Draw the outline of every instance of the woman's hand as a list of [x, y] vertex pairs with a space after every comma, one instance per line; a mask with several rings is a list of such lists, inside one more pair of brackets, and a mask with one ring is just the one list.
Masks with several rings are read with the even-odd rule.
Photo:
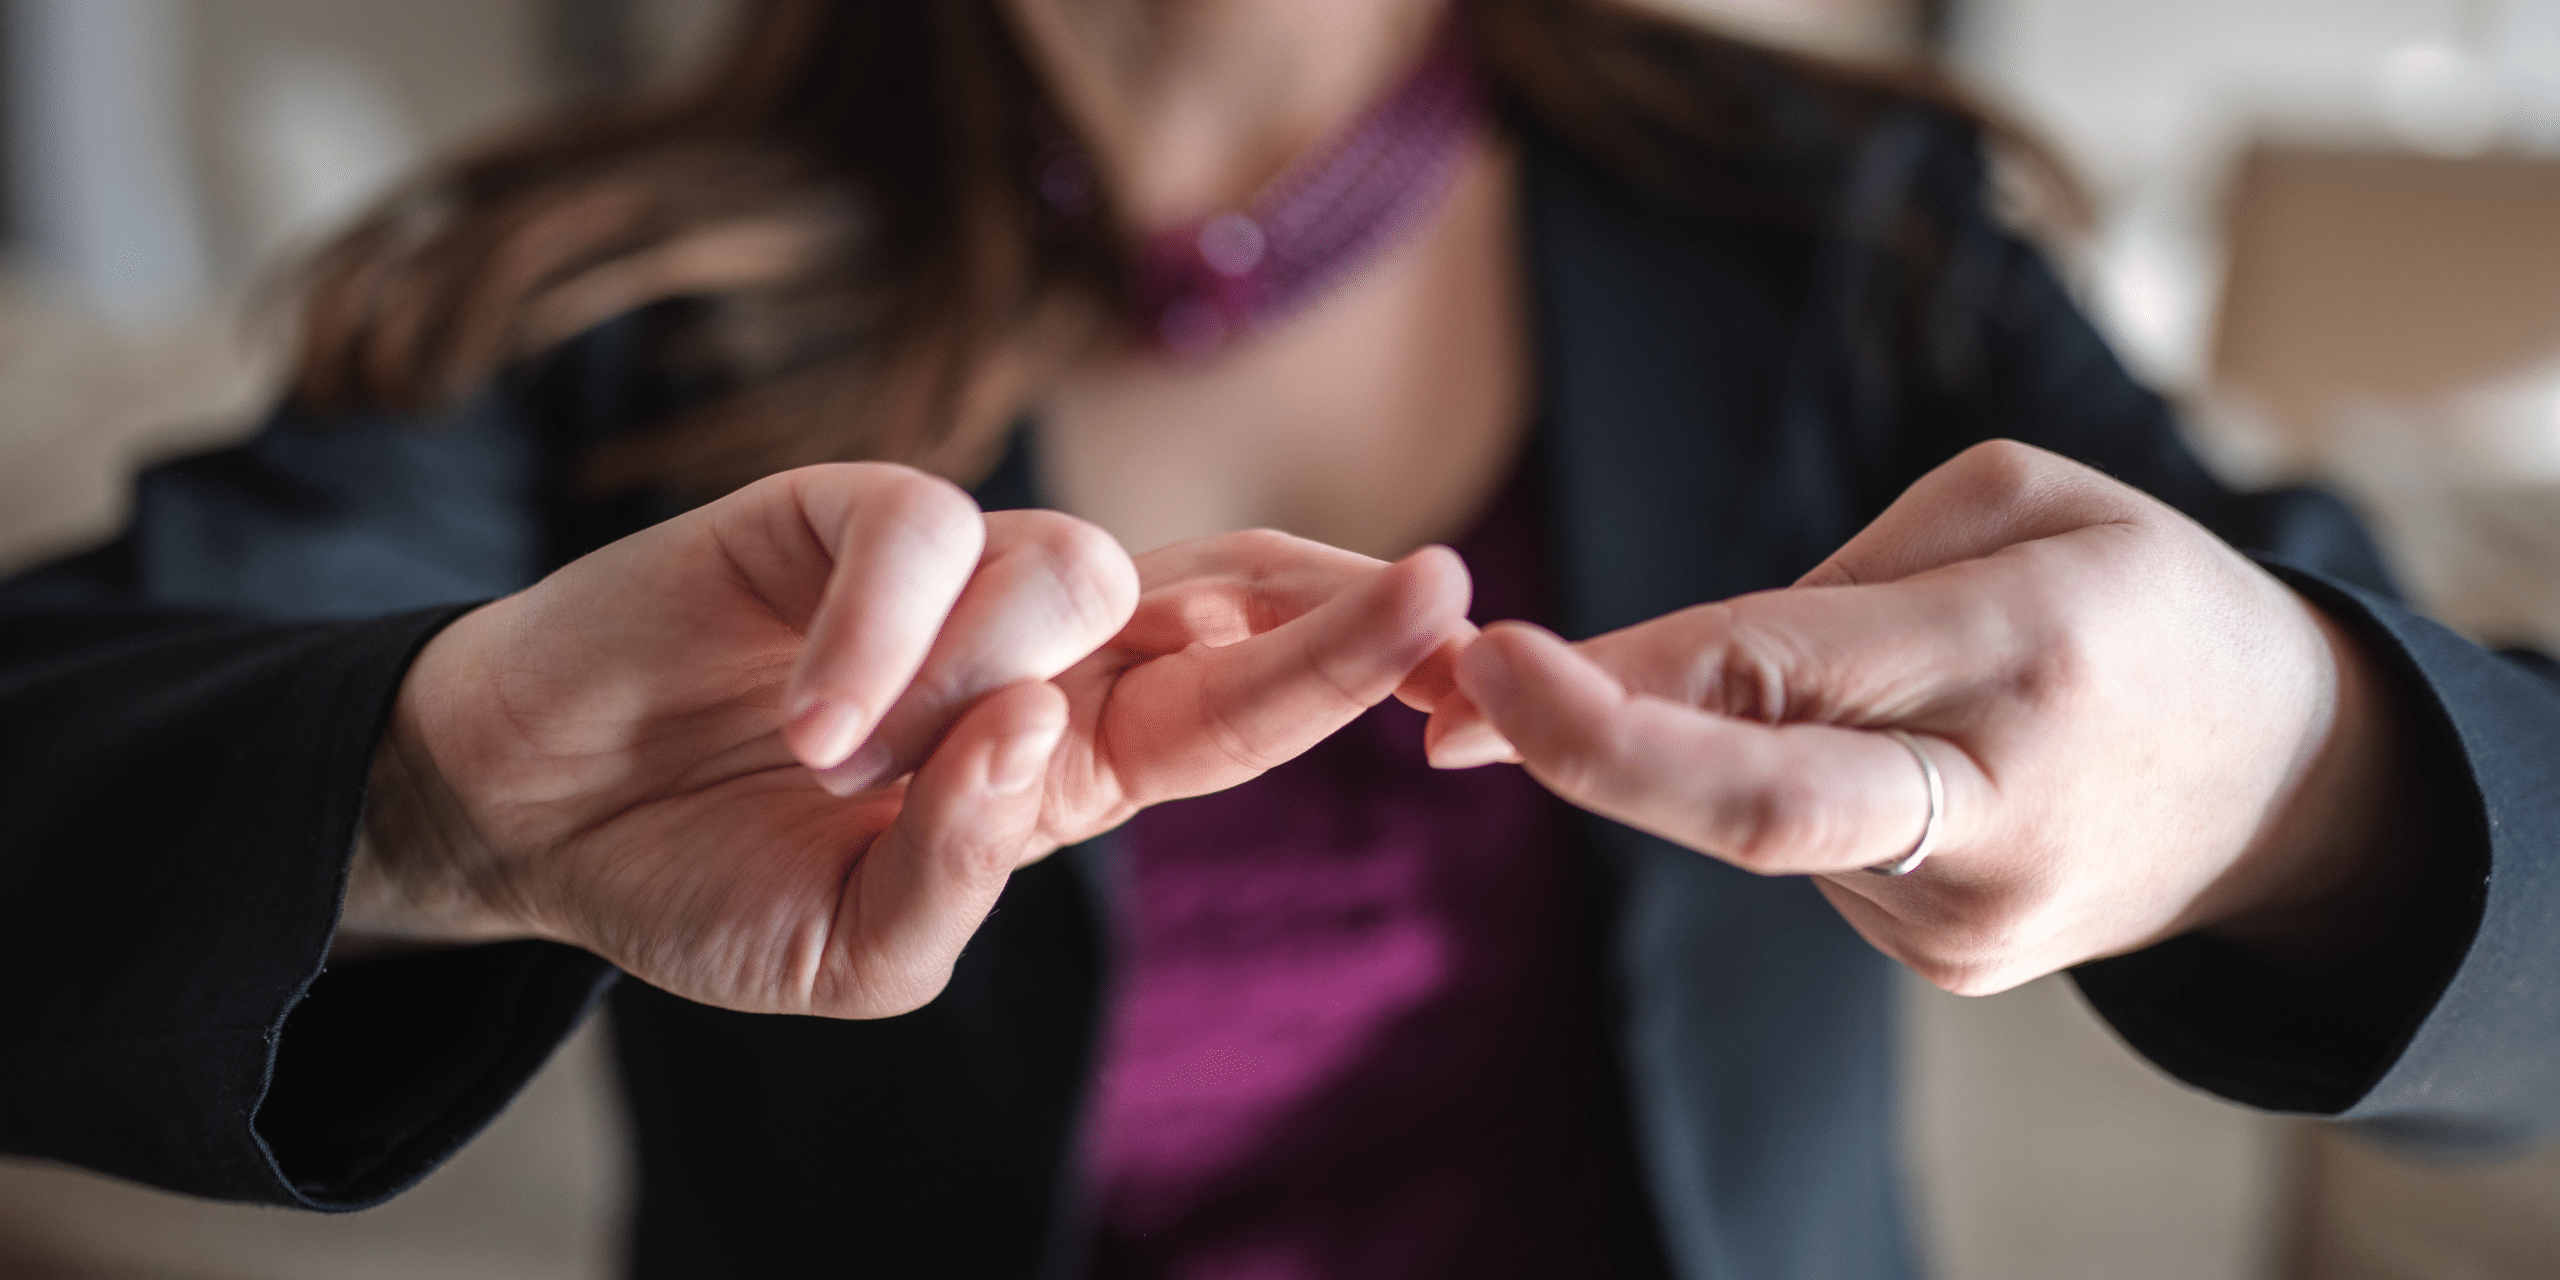
[[[2309, 954], [2350, 943], [2385, 910], [2406, 844], [2393, 840], [2389, 709], [2353, 644], [2291, 590], [2170, 508], [2085, 468], [2021, 444], [1980, 445], [1932, 473], [1796, 587], [1694, 608], [1573, 646], [1517, 623], [1492, 628], [1460, 658], [1456, 682], [1467, 698], [1443, 702], [1430, 731], [1434, 761], [1451, 767], [1515, 757], [1565, 799], [1763, 874], [1807, 874], [1866, 939], [1948, 990], [1980, 994], [2196, 929], [2212, 929], [2280, 953]], [[1923, 772], [1887, 726], [1914, 733], [1943, 776], [1947, 803], [1938, 851], [1908, 878], [1863, 873], [1914, 848], [1928, 811]]]
[[585, 947], [666, 990], [730, 1008], [860, 1017], [897, 1013], [929, 1001], [1013, 870], [1159, 801], [1231, 785], [1309, 746], [1401, 685], [1447, 687], [1447, 653], [1468, 637], [1465, 576], [1452, 555], [1431, 550], [1392, 567], [1274, 534], [1234, 535], [1151, 555], [1142, 570], [1098, 529], [1052, 512], [979, 513], [959, 489], [899, 467], [847, 463], [788, 472], [587, 556], [526, 591], [463, 616], [425, 647], [404, 683], [376, 768], [376, 795], [342, 930], [352, 936], [443, 942], [537, 936]]

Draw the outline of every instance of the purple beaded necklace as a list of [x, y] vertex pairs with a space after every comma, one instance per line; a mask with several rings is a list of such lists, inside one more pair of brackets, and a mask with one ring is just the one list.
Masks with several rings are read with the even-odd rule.
[[[1333, 139], [1292, 164], [1243, 207], [1148, 236], [1137, 250], [1131, 291], [1140, 321], [1163, 351], [1179, 358], [1201, 358], [1292, 313], [1418, 228], [1445, 197], [1486, 117], [1485, 96], [1457, 22], [1445, 21], [1422, 60], [1405, 79]], [[1051, 204], [1070, 214], [1087, 191], [1053, 168], [1039, 184]]]

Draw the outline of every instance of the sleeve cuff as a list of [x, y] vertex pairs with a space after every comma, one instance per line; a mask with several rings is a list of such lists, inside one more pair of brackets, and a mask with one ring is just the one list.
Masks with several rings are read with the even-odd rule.
[[2421, 886], [2388, 934], [2336, 963], [2306, 968], [2280, 965], [2237, 946], [2194, 935], [2075, 970], [2083, 994], [2133, 1047], [2177, 1078], [2248, 1105], [2356, 1121], [2398, 1145], [2460, 1154], [2514, 1145], [2560, 1122], [2560, 944], [2548, 921], [2560, 908], [2560, 694], [2524, 667], [2481, 649], [2377, 593], [2277, 562], [2267, 566], [2359, 638], [2411, 712], [2421, 765], [2406, 782], [2425, 803], [2430, 847]]
[[337, 919], [373, 748], [411, 658], [459, 608], [349, 623], [255, 624], [163, 610], [76, 609], [12, 614], [0, 632], [0, 969], [14, 978], [0, 987], [0, 1151], [58, 1160], [192, 1195], [338, 1209], [374, 1203], [419, 1178], [492, 1117], [590, 1007], [613, 973], [600, 959], [538, 942], [464, 949], [323, 969]]
[[552, 943], [521, 942], [366, 960], [323, 972], [287, 1016], [278, 1035], [255, 1128], [282, 1185], [306, 1208], [360, 1210], [395, 1196], [439, 1166], [497, 1115], [595, 1006], [617, 976], [609, 964], [587, 953]]

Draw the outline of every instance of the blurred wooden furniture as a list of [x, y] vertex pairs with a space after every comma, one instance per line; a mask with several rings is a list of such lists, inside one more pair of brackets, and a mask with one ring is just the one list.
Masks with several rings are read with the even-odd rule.
[[2226, 203], [2226, 280], [2212, 363], [2217, 386], [2247, 394], [2301, 440], [2317, 436], [2340, 403], [2360, 396], [2409, 401], [2514, 371], [2560, 349], [2560, 161], [2498, 157], [2451, 159], [2398, 153], [2260, 148], [2237, 167]]
[[[2365, 151], [2258, 148], [2238, 166], [2228, 193], [2225, 289], [2213, 359], [2217, 393], [2252, 403], [2302, 468], [2357, 500], [2374, 519], [2408, 587], [2438, 616], [2497, 638], [2560, 642], [2560, 629], [2535, 624], [2560, 612], [2560, 483], [2525, 466], [2516, 440], [2477, 430], [2478, 389], [2560, 367], [2560, 161], [2497, 156], [2455, 159]], [[2278, 1274], [2303, 1280], [2429, 1280], [2560, 1275], [2560, 1146], [2481, 1166], [2449, 1167], [2395, 1157], [2328, 1126], [2296, 1121], [2283, 1175], [2290, 1183]], [[2560, 381], [2555, 381], [2546, 430], [2560, 441]]]

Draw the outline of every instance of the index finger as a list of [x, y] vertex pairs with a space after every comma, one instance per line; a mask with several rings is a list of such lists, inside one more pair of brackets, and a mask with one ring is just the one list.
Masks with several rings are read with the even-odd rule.
[[[1265, 634], [1333, 600], [1349, 585], [1389, 567], [1386, 561], [1273, 530], [1254, 529], [1189, 540], [1138, 557], [1143, 594], [1129, 625], [1115, 641], [1119, 646], [1156, 656], [1173, 654], [1195, 644], [1219, 648]], [[1477, 634], [1473, 624], [1460, 617], [1449, 624], [1445, 643], [1416, 665], [1394, 692], [1403, 701], [1426, 713], [1454, 691], [1452, 673], [1456, 652]]]
[[751, 513], [777, 543], [799, 541], [801, 554], [830, 560], [823, 593], [801, 624], [806, 637], [786, 687], [784, 739], [804, 766], [822, 770], [841, 762], [892, 706], [925, 659], [944, 620], [974, 572], [984, 543], [983, 522], [974, 502], [958, 487], [907, 468], [875, 464], [835, 464], [792, 471], [767, 481], [779, 489]]
[[[1858, 870], [1907, 854], [1921, 835], [1931, 806], [1925, 778], [1902, 743], [1871, 730], [1821, 723], [1766, 724], [1705, 712], [1626, 689], [1605, 670], [1548, 633], [1515, 623], [1492, 627], [1460, 662], [1459, 684], [1519, 751], [1532, 775], [1570, 802], [1760, 874], [1831, 874]], [[1953, 848], [1981, 823], [1989, 799], [1982, 776], [1965, 752], [1944, 739], [1922, 738], [1948, 789], [1941, 841]]]
[[2162, 503], [2099, 472], [2051, 452], [2011, 440], [1991, 440], [1973, 446], [1927, 473], [1868, 525], [1798, 581], [1797, 586], [1839, 586], [1891, 582], [1946, 565], [1990, 555], [2008, 546], [2044, 539], [2094, 525], [2179, 517]]
[[986, 545], [968, 583], [946, 616], [925, 660], [858, 752], [818, 777], [836, 794], [853, 794], [916, 768], [951, 724], [984, 694], [1022, 681], [1051, 679], [1110, 640], [1128, 618], [1137, 582], [1127, 555], [1108, 534], [1084, 521], [1049, 510], [1016, 510], [985, 515]]
[[1118, 643], [1147, 653], [1174, 653], [1193, 643], [1222, 647], [1267, 632], [1327, 602], [1350, 583], [1386, 567], [1384, 561], [1271, 529], [1250, 529], [1185, 540], [1135, 558], [1141, 594], [1137, 611]]
[[1312, 746], [1395, 691], [1462, 623], [1471, 584], [1455, 554], [1435, 546], [1356, 580], [1325, 603], [1249, 640], [1219, 647], [1196, 645], [1137, 666], [1116, 687], [1096, 736], [1129, 794], [1142, 805], [1217, 790], [1245, 780]]

